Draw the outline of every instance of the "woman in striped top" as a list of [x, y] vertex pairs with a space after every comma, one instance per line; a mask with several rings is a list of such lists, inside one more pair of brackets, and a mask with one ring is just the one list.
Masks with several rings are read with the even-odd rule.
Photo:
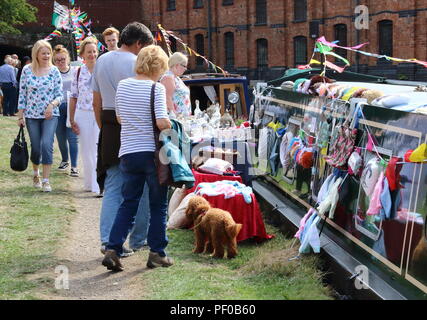
[[[167, 256], [165, 251], [168, 241], [166, 234], [167, 202], [167, 186], [160, 186], [154, 161], [155, 144], [153, 130], [153, 124], [161, 130], [172, 128], [168, 117], [167, 110], [165, 89], [163, 85], [157, 82], [160, 77], [167, 69], [168, 58], [164, 51], [159, 46], [151, 45], [142, 49], [138, 55], [135, 68], [136, 76], [120, 81], [116, 93], [116, 115], [121, 126], [120, 167], [123, 177], [122, 195], [123, 200], [119, 208], [117, 216], [111, 230], [106, 252], [102, 264], [110, 270], [119, 271], [124, 270], [119, 258], [122, 252], [123, 244], [134, 222], [140, 199], [142, 195], [145, 182], [149, 185], [149, 197], [151, 217], [147, 240], [150, 251], [147, 266], [151, 268], [161, 266], [166, 267], [173, 264], [172, 259]], [[156, 123], [152, 123], [150, 99], [152, 85], [155, 84], [154, 107]]]

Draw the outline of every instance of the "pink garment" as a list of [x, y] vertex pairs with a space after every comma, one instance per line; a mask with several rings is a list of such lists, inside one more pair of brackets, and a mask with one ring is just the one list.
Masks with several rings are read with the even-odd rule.
[[310, 208], [309, 210], [303, 218], [301, 219], [300, 224], [299, 230], [297, 232], [294, 237], [300, 239], [300, 236], [303, 231], [305, 227], [305, 225], [307, 221], [310, 217], [315, 211], [314, 208]]
[[366, 214], [369, 215], [378, 215], [380, 212], [382, 206], [381, 205], [380, 197], [383, 190], [384, 174], [384, 172], [381, 172], [377, 182], [374, 189], [370, 203], [369, 208]]

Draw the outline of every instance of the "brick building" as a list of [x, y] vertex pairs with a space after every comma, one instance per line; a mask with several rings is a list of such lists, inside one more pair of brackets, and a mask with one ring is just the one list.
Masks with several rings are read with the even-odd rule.
[[[427, 0], [334, 0], [136, 0], [77, 0], [76, 4], [92, 18], [93, 24], [92, 31], [96, 33], [111, 25], [121, 29], [130, 21], [143, 21], [154, 33], [159, 23], [166, 29], [172, 31], [192, 48], [227, 70], [247, 75], [251, 79], [273, 79], [281, 76], [286, 69], [301, 64], [305, 64], [311, 57], [316, 37], [324, 35], [328, 41], [339, 40], [341, 45], [353, 45], [365, 42], [370, 43], [361, 50], [402, 58], [416, 58], [427, 62]], [[384, 75], [390, 78], [427, 81], [427, 68], [411, 63], [392, 63], [381, 59], [371, 58], [348, 51], [337, 52], [346, 56], [351, 62], [350, 70], [369, 74]], [[17, 50], [27, 47], [53, 30], [50, 25], [54, 0], [27, 0], [39, 9], [38, 22], [24, 26], [22, 36], [7, 38], [0, 36], [0, 52], [6, 43]], [[368, 29], [357, 30], [355, 25], [360, 15], [354, 12], [358, 5], [365, 5], [369, 11], [369, 22]], [[191, 66], [193, 70], [205, 70], [202, 62], [191, 58]], [[65, 5], [69, 0], [56, 0]], [[177, 43], [177, 51], [184, 49]]]
[[[330, 42], [339, 39], [341, 45], [353, 45], [365, 42], [370, 43], [361, 50], [402, 58], [416, 58], [427, 62], [427, 0], [410, 0], [404, 1], [390, 0], [243, 0], [156, 0], [144, 2], [143, 21], [154, 31], [159, 22], [165, 29], [173, 31], [192, 48], [209, 58], [218, 65], [224, 67], [229, 71], [235, 71], [246, 75], [251, 79], [273, 79], [279, 77], [287, 68], [306, 63], [311, 57], [316, 37], [324, 35]], [[386, 76], [390, 78], [427, 81], [427, 69], [419, 65], [408, 63], [399, 64], [355, 54], [345, 50], [339, 53], [347, 56], [353, 66], [347, 70]], [[365, 5], [369, 11], [369, 29], [356, 30], [355, 22], [362, 15], [354, 13], [357, 5]], [[196, 63], [192, 58], [193, 69]]]

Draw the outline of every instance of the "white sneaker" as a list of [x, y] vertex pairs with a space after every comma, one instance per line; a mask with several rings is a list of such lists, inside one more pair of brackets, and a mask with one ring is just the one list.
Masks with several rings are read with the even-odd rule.
[[52, 189], [49, 182], [43, 182], [42, 185], [42, 191], [45, 192], [51, 192], [52, 190]]
[[40, 176], [34, 176], [33, 179], [33, 186], [36, 188], [42, 188], [42, 186]]

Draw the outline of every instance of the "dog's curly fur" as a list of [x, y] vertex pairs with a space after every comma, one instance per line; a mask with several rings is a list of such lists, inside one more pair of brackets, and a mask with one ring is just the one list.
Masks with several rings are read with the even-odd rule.
[[186, 211], [186, 216], [193, 222], [195, 235], [195, 247], [193, 250], [194, 253], [211, 253], [213, 257], [220, 258], [224, 258], [224, 247], [227, 246], [227, 258], [234, 258], [237, 254], [237, 236], [242, 228], [242, 224], [236, 224], [229, 212], [216, 208], [212, 208], [207, 200], [199, 196], [194, 196], [189, 202]]

